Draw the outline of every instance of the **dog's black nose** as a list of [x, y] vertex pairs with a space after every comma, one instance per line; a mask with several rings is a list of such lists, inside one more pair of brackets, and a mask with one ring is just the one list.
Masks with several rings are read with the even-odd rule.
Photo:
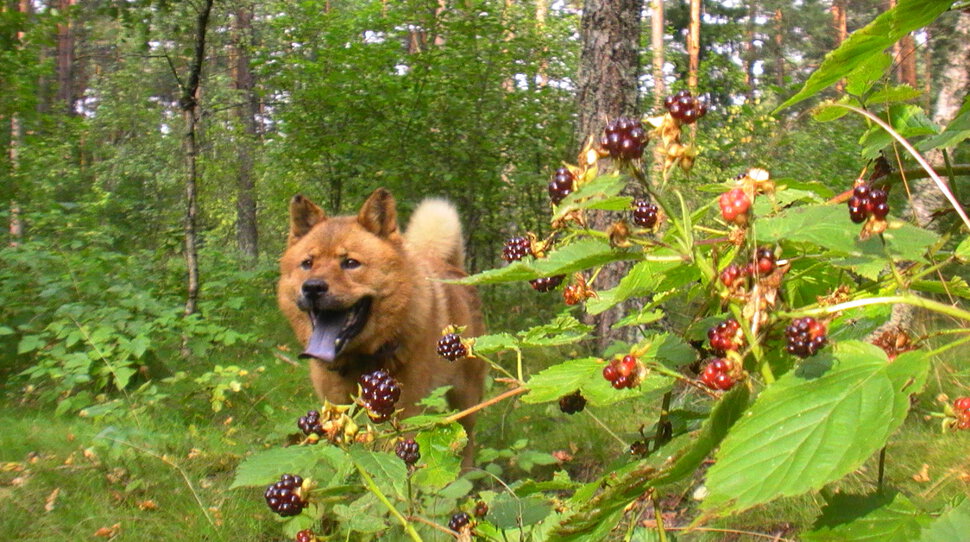
[[308, 300], [312, 301], [318, 299], [323, 294], [327, 292], [329, 288], [327, 282], [321, 279], [309, 279], [302, 284], [302, 293]]

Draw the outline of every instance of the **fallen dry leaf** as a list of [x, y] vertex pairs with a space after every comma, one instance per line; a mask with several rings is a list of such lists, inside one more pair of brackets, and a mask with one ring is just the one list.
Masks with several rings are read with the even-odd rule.
[[573, 459], [573, 455], [568, 452], [564, 450], [559, 450], [552, 452], [552, 456], [558, 461], [562, 463], [570, 461]]
[[912, 478], [915, 482], [925, 483], [930, 481], [929, 472], [929, 465], [924, 463], [918, 473], [913, 475]]
[[45, 500], [45, 512], [51, 512], [55, 507], [55, 503], [58, 497], [60, 492], [60, 488], [55, 488]]
[[94, 536], [104, 538], [113, 538], [120, 532], [121, 528], [120, 523], [116, 523], [110, 527], [102, 527], [95, 531]]
[[140, 501], [136, 504], [140, 509], [144, 511], [157, 510], [158, 506], [154, 500], [148, 499], [149, 500]]

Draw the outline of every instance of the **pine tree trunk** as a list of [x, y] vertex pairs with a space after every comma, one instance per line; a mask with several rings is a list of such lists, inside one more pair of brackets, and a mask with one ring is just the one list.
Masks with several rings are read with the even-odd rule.
[[744, 74], [744, 81], [746, 88], [746, 98], [749, 102], [754, 100], [756, 89], [756, 84], [754, 70], [756, 49], [755, 42], [756, 36], [755, 29], [757, 12], [755, 2], [755, 0], [748, 0], [748, 6], [747, 20], [745, 26], [745, 33], [742, 56], [742, 62]]
[[783, 14], [781, 9], [776, 9], [774, 14], [775, 32], [774, 38], [775, 54], [775, 70], [776, 86], [783, 87], [785, 82], [786, 64], [784, 49], [784, 23]]
[[688, 80], [688, 85], [691, 91], [696, 94], [698, 83], [700, 44], [701, 4], [701, 0], [691, 0], [689, 5], [690, 11], [689, 28], [687, 44], [687, 49], [689, 57]]
[[663, 71], [665, 62], [664, 39], [665, 32], [664, 9], [664, 4], [663, 0], [652, 0], [651, 19], [651, 47], [653, 71], [652, 73], [653, 81], [653, 91], [654, 95], [653, 104], [655, 109], [660, 110], [666, 93], [666, 88]]
[[[582, 47], [577, 81], [578, 123], [575, 135], [575, 145], [578, 150], [590, 135], [598, 134], [609, 120], [625, 115], [633, 116], [637, 107], [637, 81], [640, 70], [638, 53], [642, 0], [585, 0], [581, 23], [581, 35]], [[611, 332], [611, 326], [623, 313], [625, 307], [617, 307], [591, 318], [599, 345], [603, 347], [621, 334]], [[596, 288], [603, 289], [614, 287], [626, 272], [628, 266], [616, 265], [603, 269], [597, 279]], [[604, 212], [591, 216], [591, 227], [603, 230], [610, 219]]]
[[[535, 11], [537, 35], [544, 41], [544, 37], [546, 28], [546, 20], [548, 12], [548, 0], [536, 0], [536, 4]], [[548, 82], [548, 48], [543, 44], [539, 59], [536, 79], [537, 87], [541, 89], [547, 86]]]
[[[22, 121], [16, 110], [10, 117], [10, 131], [9, 142], [7, 151], [12, 177], [15, 176], [20, 164], [20, 149], [23, 143], [25, 133]], [[18, 246], [22, 240], [24, 227], [22, 216], [22, 209], [16, 198], [17, 194], [16, 183], [12, 183], [10, 196], [8, 226], [9, 237], [8, 244], [12, 247]], [[15, 9], [26, 16], [32, 12], [30, 0], [19, 0]], [[22, 43], [25, 36], [25, 32], [17, 31], [16, 38], [18, 44]]]
[[185, 191], [186, 195], [186, 214], [184, 220], [185, 255], [187, 267], [187, 297], [184, 312], [185, 316], [196, 313], [200, 284], [198, 262], [196, 227], [197, 208], [197, 186], [198, 182], [197, 163], [198, 153], [196, 135], [199, 104], [198, 99], [201, 74], [205, 57], [205, 44], [209, 18], [214, 0], [206, 0], [198, 15], [193, 59], [190, 68], [189, 75], [183, 88], [180, 103], [185, 125], [185, 132], [183, 136], [183, 149], [186, 165]]
[[[57, 25], [57, 45], [56, 62], [57, 84], [56, 101], [61, 104], [68, 115], [74, 115], [74, 99], [75, 95], [74, 82], [74, 64], [75, 60], [74, 49], [75, 44], [74, 31], [74, 22], [69, 19]], [[77, 0], [58, 0], [58, 9], [63, 13], [67, 13]]]
[[238, 246], [244, 257], [252, 261], [258, 257], [258, 237], [254, 172], [254, 155], [257, 138], [257, 117], [259, 106], [258, 98], [254, 91], [254, 82], [250, 67], [250, 52], [252, 45], [252, 5], [241, 3], [234, 7], [232, 37], [230, 56], [234, 85], [242, 100], [241, 106], [236, 109], [237, 120], [243, 131], [237, 146], [238, 170], [236, 190], [236, 205], [237, 209], [236, 228]]

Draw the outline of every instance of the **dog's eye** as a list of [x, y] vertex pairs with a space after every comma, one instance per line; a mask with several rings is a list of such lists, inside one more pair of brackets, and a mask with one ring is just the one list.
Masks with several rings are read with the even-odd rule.
[[313, 261], [312, 258], [308, 257], [309, 258], [306, 258], [300, 262], [300, 267], [305, 270], [308, 270], [312, 268]]
[[343, 258], [340, 263], [341, 268], [348, 270], [353, 269], [359, 268], [361, 264], [358, 260], [351, 258]]

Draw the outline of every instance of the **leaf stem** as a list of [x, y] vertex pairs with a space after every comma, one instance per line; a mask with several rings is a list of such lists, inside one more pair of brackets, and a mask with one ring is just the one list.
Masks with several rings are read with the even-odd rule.
[[446, 424], [454, 422], [485, 408], [506, 399], [529, 391], [528, 387], [520, 386], [506, 391], [499, 395], [445, 418], [442, 423]]
[[354, 461], [354, 465], [368, 489], [373, 494], [378, 498], [381, 502], [402, 525], [410, 538], [416, 542], [424, 542], [419, 534], [415, 531], [413, 526], [393, 505], [383, 493], [363, 467]]
[[925, 309], [970, 322], [970, 312], [956, 307], [913, 295], [898, 295], [867, 298], [855, 300], [828, 306], [776, 313], [778, 318], [795, 318], [807, 316], [827, 315], [858, 307], [881, 304], [905, 304]]

